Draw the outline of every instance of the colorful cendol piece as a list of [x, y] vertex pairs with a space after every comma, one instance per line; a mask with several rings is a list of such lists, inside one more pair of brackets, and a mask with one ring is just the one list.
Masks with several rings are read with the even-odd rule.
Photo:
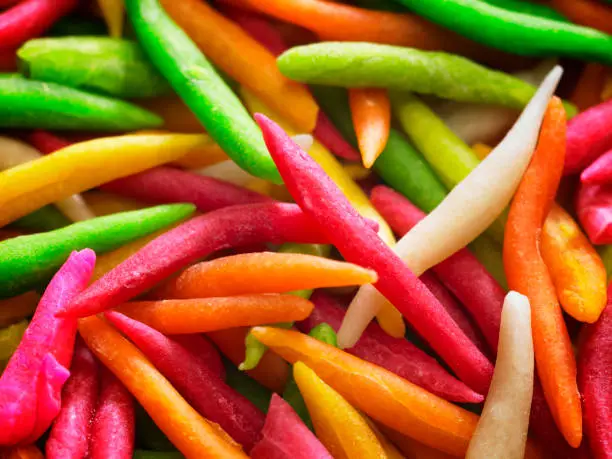
[[0, 459], [194, 458], [317, 459], [612, 459], [612, 219], [612, 0], [182, 0], [0, 0]]

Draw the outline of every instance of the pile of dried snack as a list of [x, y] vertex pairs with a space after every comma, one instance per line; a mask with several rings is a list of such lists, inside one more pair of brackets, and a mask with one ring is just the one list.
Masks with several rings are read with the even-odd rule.
[[377, 459], [612, 459], [612, 283], [607, 286], [612, 270], [612, 0], [0, 0], [0, 459], [171, 459], [176, 458]]

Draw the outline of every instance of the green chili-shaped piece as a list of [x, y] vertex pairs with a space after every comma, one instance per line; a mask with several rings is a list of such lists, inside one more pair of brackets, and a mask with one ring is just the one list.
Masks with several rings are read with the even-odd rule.
[[104, 96], [91, 94], [80, 90], [53, 83], [28, 80], [20, 76], [4, 75], [0, 77], [0, 127], [110, 131], [128, 131], [155, 128], [163, 125], [163, 120], [155, 114], [127, 102]]
[[23, 74], [31, 79], [56, 83], [88, 91], [124, 98], [152, 97], [170, 92], [170, 87], [154, 66], [148, 60], [141, 48], [136, 42], [105, 37], [65, 37], [63, 38], [41, 38], [28, 41], [17, 52], [20, 62], [20, 69]]
[[505, 9], [480, 0], [395, 0], [399, 3], [427, 19], [483, 44], [516, 54], [536, 56], [563, 56], [605, 63], [612, 63], [612, 36], [594, 29]]
[[[292, 407], [308, 427], [313, 431], [313, 427], [307, 407], [293, 376], [291, 373], [282, 396]], [[326, 323], [320, 323], [309, 331], [309, 336], [332, 346], [337, 347], [337, 338], [336, 333], [332, 327]]]
[[[243, 362], [237, 367], [242, 371], [246, 371], [254, 369], [259, 363], [268, 348], [250, 333], [248, 333], [245, 338], [245, 357]], [[272, 325], [276, 327], [288, 329], [294, 325], [291, 321], [286, 323], [276, 323]]]
[[222, 149], [242, 168], [253, 175], [279, 183], [281, 179], [276, 167], [267, 150], [261, 133], [246, 109], [189, 37], [169, 18], [157, 0], [126, 0], [126, 10], [141, 44], [152, 61]]
[[374, 168], [383, 180], [393, 188], [409, 198], [411, 202], [420, 208], [429, 211], [436, 207], [446, 196], [446, 190], [432, 171], [422, 155], [399, 133], [392, 128], [385, 148], [374, 164]]
[[308, 83], [348, 87], [380, 87], [435, 95], [442, 98], [467, 102], [492, 103], [521, 110], [535, 94], [536, 88], [520, 79], [502, 72], [491, 70], [460, 56], [439, 52], [429, 52], [410, 48], [368, 43], [323, 42], [292, 48], [281, 55], [277, 61], [280, 71], [290, 78]]
[[13, 238], [0, 243], [0, 297], [8, 297], [20, 294], [34, 286], [49, 279], [67, 258], [71, 251], [86, 248], [90, 248], [100, 254], [117, 248], [129, 242], [154, 232], [186, 217], [194, 211], [195, 207], [190, 204], [174, 204], [154, 207], [141, 210], [120, 213], [76, 223], [61, 229], [49, 232]]

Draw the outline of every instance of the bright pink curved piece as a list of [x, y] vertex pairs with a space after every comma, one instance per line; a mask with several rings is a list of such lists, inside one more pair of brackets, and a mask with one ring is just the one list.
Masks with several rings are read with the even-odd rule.
[[19, 346], [13, 355], [0, 379], [0, 445], [4, 446], [34, 442], [47, 430], [59, 412], [62, 387], [68, 378], [76, 334], [76, 320], [69, 318], [58, 318], [54, 314], [69, 302], [81, 291], [85, 288], [91, 276], [95, 262], [95, 253], [88, 248], [79, 252], [73, 252], [50, 282], [23, 337]]

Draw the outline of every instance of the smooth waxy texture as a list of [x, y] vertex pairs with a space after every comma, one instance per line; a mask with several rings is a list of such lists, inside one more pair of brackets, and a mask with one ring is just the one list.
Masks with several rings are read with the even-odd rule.
[[229, 436], [218, 427], [213, 426], [196, 412], [179, 394], [170, 383], [155, 368], [136, 347], [120, 335], [118, 331], [97, 317], [91, 317], [79, 320], [79, 332], [88, 346], [96, 356], [109, 370], [113, 372], [145, 409], [160, 428], [180, 451], [188, 458], [208, 457], [221, 459], [228, 458], [245, 458], [245, 455], [236, 444], [232, 444]]
[[313, 306], [308, 300], [292, 295], [244, 295], [235, 297], [153, 301], [149, 302], [128, 302], [116, 309], [126, 315], [144, 323], [166, 334], [183, 334], [207, 332], [243, 326], [251, 326], [277, 322], [289, 322], [306, 318], [312, 310]]
[[5, 446], [36, 441], [50, 426], [53, 420], [60, 412], [62, 387], [68, 378], [76, 334], [76, 320], [55, 317], [55, 313], [85, 287], [91, 274], [95, 260], [94, 251], [86, 250], [79, 252], [74, 252], [50, 282], [20, 343], [0, 378], [0, 444]]
[[307, 83], [349, 87], [371, 87], [395, 89], [435, 95], [442, 98], [467, 102], [493, 103], [518, 109], [522, 109], [535, 94], [537, 88], [510, 75], [488, 69], [459, 56], [438, 52], [429, 52], [416, 49], [366, 43], [350, 43], [328, 42], [295, 47], [278, 57], [279, 70], [289, 77]]
[[0, 188], [2, 192], [0, 199], [0, 225], [4, 225], [19, 218], [45, 205], [67, 197], [75, 193], [89, 189], [111, 180], [133, 174], [182, 157], [196, 146], [201, 140], [199, 135], [135, 135], [101, 138], [74, 144], [42, 158], [21, 165], [0, 173]]
[[255, 327], [252, 332], [262, 342], [291, 363], [301, 361], [316, 372], [322, 379], [356, 408], [366, 413], [369, 417], [431, 446], [459, 456], [465, 453], [470, 438], [478, 420], [477, 416], [433, 395], [390, 372], [300, 333], [268, 327]]
[[[511, 199], [532, 156], [538, 137], [538, 132], [548, 101], [552, 95], [562, 74], [561, 68], [557, 67], [546, 78], [531, 101], [513, 127], [495, 150], [452, 190], [438, 206], [399, 241], [394, 250], [417, 275], [437, 264], [468, 244], [484, 231], [501, 213]], [[340, 347], [349, 347], [355, 343], [360, 334], [385, 299], [371, 287], [365, 286], [357, 295], [350, 307], [339, 334]], [[506, 178], [502, 182], [496, 178], [502, 175]]]
[[6, 297], [23, 293], [48, 279], [72, 251], [88, 247], [100, 253], [115, 249], [123, 244], [137, 239], [189, 216], [194, 210], [193, 206], [186, 204], [175, 204], [100, 217], [68, 226], [54, 231], [19, 237], [0, 242], [0, 296]]
[[100, 95], [96, 95], [54, 83], [27, 80], [19, 76], [12, 76], [5, 74], [0, 79], [1, 104], [0, 113], [2, 127], [111, 131], [127, 131], [139, 129], [155, 128], [162, 125], [162, 119], [152, 113], [127, 102]]
[[225, 152], [242, 168], [256, 176], [278, 182], [280, 176], [266, 150], [260, 132], [236, 96], [215, 71], [205, 57], [187, 35], [166, 14], [157, 0], [127, 0], [126, 5], [127, 12], [141, 44], [153, 62], [167, 80]]
[[18, 50], [18, 56], [21, 61], [21, 72], [30, 79], [55, 83], [88, 91], [124, 98], [150, 97], [164, 94], [170, 91], [168, 84], [158, 72], [149, 62], [141, 49], [136, 42], [102, 37], [65, 37], [61, 38], [42, 38], [29, 41]]
[[532, 398], [534, 374], [534, 356], [531, 332], [531, 312], [528, 298], [512, 291], [505, 298], [502, 314], [497, 358], [493, 379], [485, 403], [482, 414], [468, 448], [466, 459], [479, 459], [485, 457], [489, 458], [520, 459], [524, 457]]
[[377, 281], [375, 272], [354, 265], [311, 255], [265, 252], [257, 252], [220, 258], [192, 266], [156, 293], [158, 298], [194, 298], [228, 296], [261, 293], [283, 293], [295, 290], [358, 285]]
[[314, 371], [301, 362], [295, 362], [293, 369], [293, 375], [308, 408], [317, 436], [335, 458], [387, 458], [383, 447], [362, 416], [340, 395], [318, 377]]
[[582, 440], [582, 417], [579, 394], [576, 383], [576, 363], [571, 343], [559, 304], [551, 276], [540, 253], [541, 235], [542, 226], [554, 199], [563, 170], [566, 124], [565, 112], [560, 101], [555, 97], [550, 103], [543, 125], [536, 153], [519, 186], [511, 206], [505, 233], [504, 250], [504, 263], [510, 288], [527, 296], [531, 304], [533, 338], [537, 369], [549, 407], [557, 425], [570, 445], [577, 448]]

